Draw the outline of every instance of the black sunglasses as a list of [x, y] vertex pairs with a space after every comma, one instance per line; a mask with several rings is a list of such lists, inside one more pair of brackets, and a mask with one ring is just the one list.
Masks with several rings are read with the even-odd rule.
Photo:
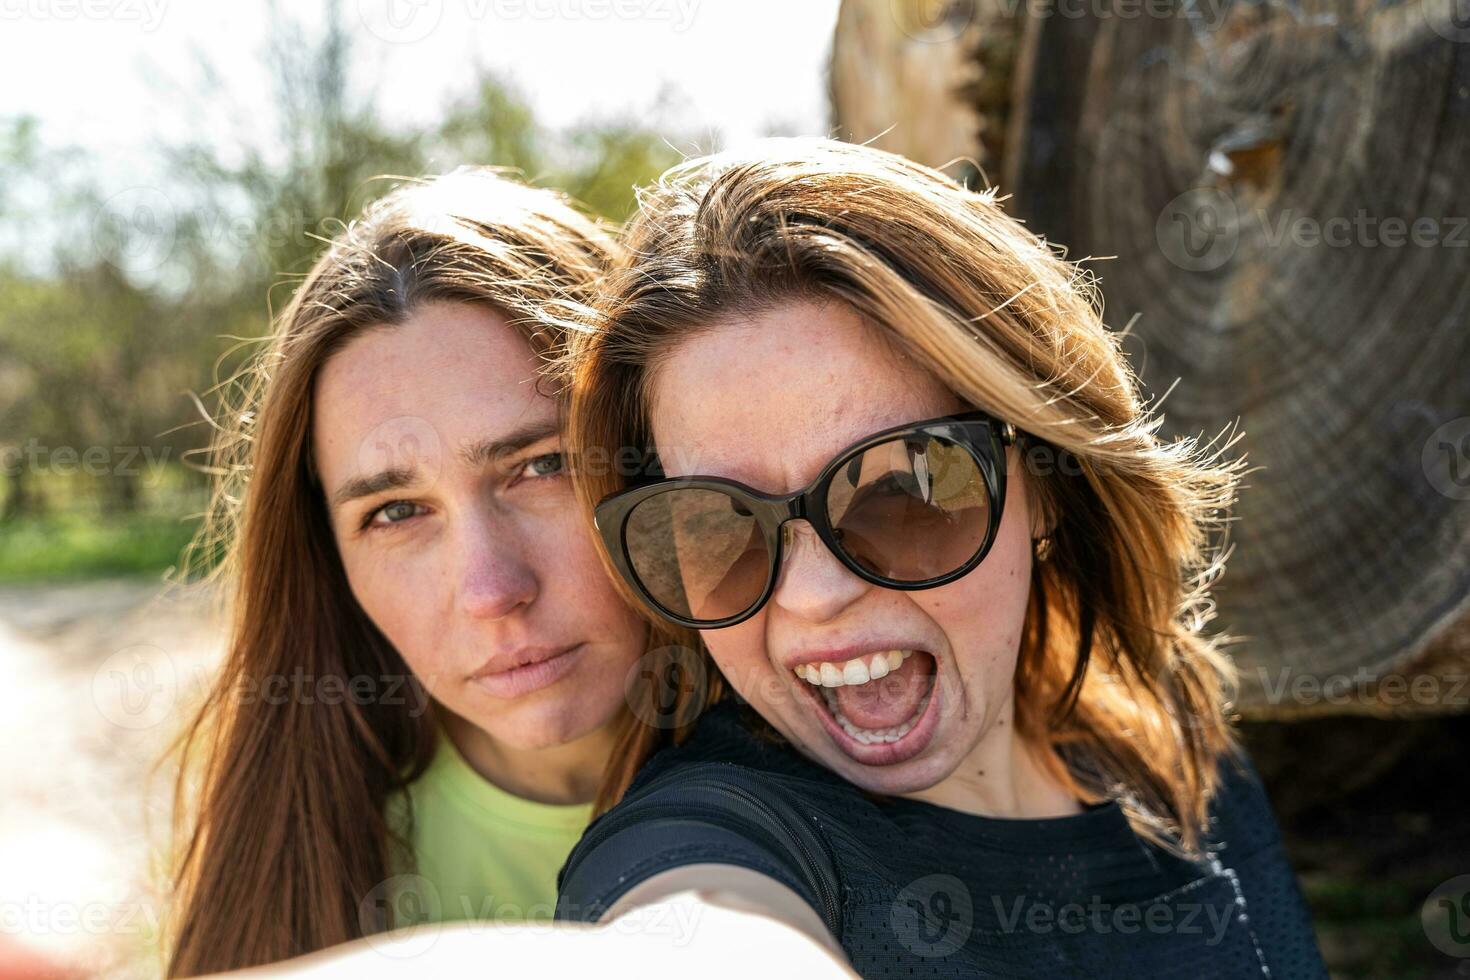
[[597, 505], [595, 523], [618, 571], [639, 597], [664, 617], [687, 628], [712, 629], [735, 625], [754, 615], [775, 591], [787, 522], [804, 519], [846, 568], [872, 584], [900, 590], [930, 589], [963, 577], [985, 558], [1000, 525], [1006, 485], [1005, 448], [1016, 441], [1015, 427], [977, 411], [922, 421], [877, 432], [840, 452], [807, 488], [785, 495], [770, 495], [731, 480], [715, 477], [651, 478], [605, 498]]

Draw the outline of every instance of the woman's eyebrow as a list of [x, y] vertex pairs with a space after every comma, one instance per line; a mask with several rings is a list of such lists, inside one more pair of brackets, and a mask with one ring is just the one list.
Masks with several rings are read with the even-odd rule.
[[459, 451], [459, 457], [468, 466], [477, 467], [509, 457], [537, 443], [560, 434], [561, 429], [558, 418], [552, 417], [529, 421], [508, 433], [498, 437], [480, 440], [463, 446]]
[[371, 475], [350, 478], [341, 485], [332, 498], [333, 506], [337, 507], [356, 499], [376, 494], [388, 490], [409, 487], [418, 481], [418, 470], [411, 465], [386, 469]]
[[[510, 456], [546, 439], [560, 434], [560, 425], [556, 418], [530, 421], [500, 437], [483, 439], [467, 445], [460, 450], [459, 456], [468, 466], [480, 466]], [[353, 500], [391, 490], [411, 487], [420, 480], [418, 469], [412, 465], [389, 468], [370, 475], [352, 477], [344, 482], [331, 498], [333, 506], [338, 507]]]

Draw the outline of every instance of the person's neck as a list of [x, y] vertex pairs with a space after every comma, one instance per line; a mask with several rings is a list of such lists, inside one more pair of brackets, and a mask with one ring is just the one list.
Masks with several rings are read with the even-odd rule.
[[1042, 761], [1041, 753], [1048, 750], [1031, 744], [1017, 732], [1013, 718], [1012, 704], [1008, 703], [999, 719], [950, 776], [931, 787], [905, 796], [973, 815], [1012, 819], [1036, 819], [1076, 814], [1082, 811], [1082, 805]]
[[535, 802], [557, 805], [583, 804], [594, 800], [610, 760], [616, 734], [612, 723], [573, 741], [538, 749], [519, 749], [500, 742], [466, 719], [444, 709], [442, 728], [471, 768], [490, 783], [512, 795]]

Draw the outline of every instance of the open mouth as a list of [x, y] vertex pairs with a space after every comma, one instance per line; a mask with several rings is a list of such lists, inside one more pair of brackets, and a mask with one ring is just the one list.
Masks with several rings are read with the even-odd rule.
[[933, 736], [938, 720], [937, 710], [931, 710], [938, 666], [935, 657], [925, 650], [888, 650], [839, 663], [802, 664], [794, 670], [828, 733], [842, 750], [853, 759], [867, 765], [887, 765], [906, 760], [924, 749]]

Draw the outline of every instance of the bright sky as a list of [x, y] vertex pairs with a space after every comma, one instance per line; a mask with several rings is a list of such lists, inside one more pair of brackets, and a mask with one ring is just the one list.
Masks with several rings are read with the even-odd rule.
[[[530, 99], [540, 119], [554, 126], [616, 114], [643, 114], [666, 87], [676, 100], [668, 120], [688, 132], [717, 128], [731, 141], [774, 127], [786, 132], [823, 133], [828, 125], [824, 74], [838, 0], [341, 0], [343, 17], [356, 39], [360, 81], [375, 89], [387, 121], [432, 122], [451, 94], [467, 91], [478, 64], [508, 76]], [[241, 121], [191, 117], [180, 107], [190, 101], [167, 93], [192, 88], [207, 65], [253, 114], [244, 124], [268, 129], [272, 122], [260, 61], [267, 40], [268, 12], [262, 0], [0, 0], [0, 113], [39, 116], [44, 143], [84, 145], [108, 160], [112, 172], [146, 165], [146, 147], [223, 127], [213, 138], [226, 138]], [[321, 16], [308, 0], [282, 1], [295, 17]]]

